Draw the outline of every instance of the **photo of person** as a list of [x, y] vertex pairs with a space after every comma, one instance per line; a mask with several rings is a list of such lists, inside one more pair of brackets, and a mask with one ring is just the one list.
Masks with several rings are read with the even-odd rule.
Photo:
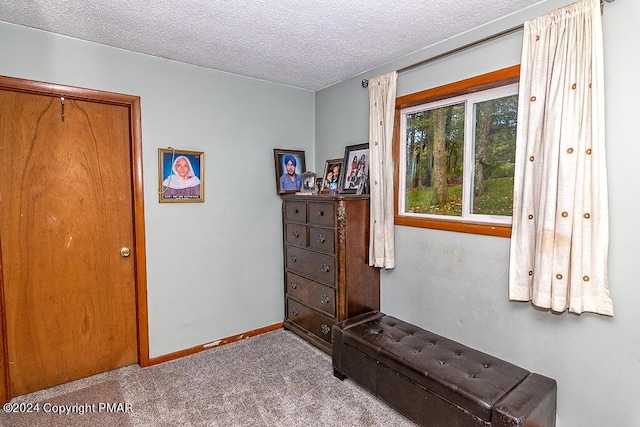
[[300, 151], [283, 150], [275, 149], [274, 154], [276, 166], [276, 176], [278, 193], [284, 193], [300, 191], [302, 187], [302, 174], [305, 169], [305, 165], [304, 152]]
[[345, 183], [344, 189], [357, 189], [359, 185], [365, 174], [365, 171], [368, 170], [368, 160], [366, 154], [362, 153], [359, 158], [356, 155], [351, 165], [351, 169]]
[[280, 178], [280, 190], [298, 190], [301, 188], [302, 182], [300, 174], [296, 172], [297, 161], [293, 155], [287, 154], [284, 158], [284, 167], [285, 173], [282, 174]]
[[204, 196], [203, 191], [203, 183], [201, 179], [202, 173], [202, 167], [203, 153], [197, 152], [180, 151], [171, 149], [160, 149], [161, 188], [160, 193], [160, 201], [203, 201]]
[[321, 192], [337, 193], [339, 185], [343, 161], [343, 159], [340, 158], [336, 159], [326, 160], [322, 185]]

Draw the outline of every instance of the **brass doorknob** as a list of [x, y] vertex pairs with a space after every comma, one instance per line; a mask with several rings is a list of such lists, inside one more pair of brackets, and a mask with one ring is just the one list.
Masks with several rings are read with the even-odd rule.
[[129, 256], [131, 252], [129, 248], [125, 247], [122, 247], [120, 253], [122, 257], [127, 257]]

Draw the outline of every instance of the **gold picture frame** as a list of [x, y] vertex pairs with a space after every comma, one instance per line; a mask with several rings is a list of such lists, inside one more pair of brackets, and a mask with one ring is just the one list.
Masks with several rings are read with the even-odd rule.
[[168, 149], [160, 148], [158, 152], [159, 156], [159, 178], [158, 189], [160, 203], [185, 203], [204, 202], [204, 152], [174, 149], [170, 146]]

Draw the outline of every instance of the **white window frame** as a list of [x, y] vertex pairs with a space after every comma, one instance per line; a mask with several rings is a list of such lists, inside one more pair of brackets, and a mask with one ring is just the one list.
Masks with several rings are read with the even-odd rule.
[[406, 149], [400, 149], [398, 203], [397, 211], [399, 216], [434, 219], [444, 219], [452, 221], [471, 222], [483, 224], [512, 225], [512, 216], [506, 216], [478, 214], [471, 213], [473, 198], [473, 183], [475, 160], [475, 103], [501, 98], [518, 94], [518, 83], [506, 85], [431, 102], [401, 109], [400, 114], [400, 140], [403, 148], [405, 145], [407, 136], [406, 131], [407, 115], [456, 104], [465, 103], [465, 108], [463, 164], [462, 216], [456, 216], [405, 212], [406, 200]]

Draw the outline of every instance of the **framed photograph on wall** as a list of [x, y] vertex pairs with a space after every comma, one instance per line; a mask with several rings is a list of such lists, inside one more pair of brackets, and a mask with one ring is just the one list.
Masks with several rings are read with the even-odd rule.
[[332, 159], [326, 160], [322, 180], [321, 193], [337, 193], [340, 183], [341, 171], [342, 173], [343, 158]]
[[343, 161], [342, 173], [339, 190], [339, 193], [346, 194], [361, 194], [364, 188], [368, 187], [366, 180], [368, 180], [369, 162], [369, 143], [364, 143], [345, 147], [345, 153]]
[[294, 193], [301, 190], [302, 184], [302, 173], [306, 170], [305, 159], [305, 155], [304, 151], [279, 149], [274, 149], [274, 167], [275, 171], [277, 194]]
[[195, 151], [180, 150], [169, 147], [168, 149], [159, 148], [159, 203], [174, 202], [204, 202], [204, 153]]

